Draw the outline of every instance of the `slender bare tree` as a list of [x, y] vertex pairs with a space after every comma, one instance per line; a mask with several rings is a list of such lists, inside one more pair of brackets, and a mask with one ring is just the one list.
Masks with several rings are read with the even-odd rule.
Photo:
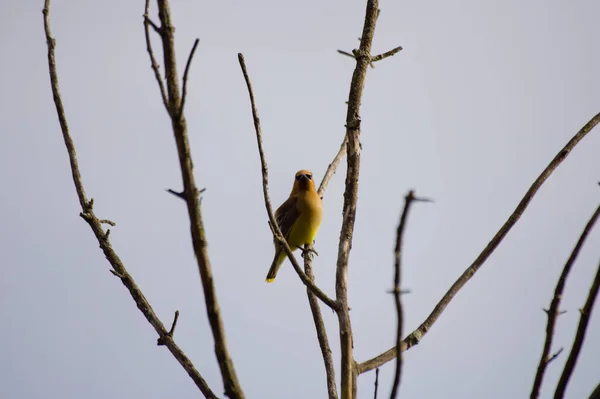
[[[401, 379], [402, 353], [420, 342], [460, 290], [483, 265], [521, 217], [541, 186], [581, 140], [600, 122], [600, 114], [594, 116], [557, 154], [533, 182], [513, 212], [481, 252], [449, 289], [418, 328], [403, 338], [403, 310], [401, 298], [401, 269], [402, 240], [411, 203], [420, 200], [411, 190], [407, 195], [396, 234], [393, 294], [398, 319], [395, 344], [388, 350], [360, 363], [354, 357], [354, 343], [348, 303], [348, 270], [354, 232], [361, 159], [361, 101], [369, 66], [399, 53], [403, 48], [398, 47], [378, 55], [370, 54], [380, 10], [378, 0], [367, 0], [364, 23], [359, 47], [350, 52], [338, 50], [341, 54], [352, 58], [355, 63], [348, 96], [344, 135], [339, 150], [326, 170], [318, 191], [323, 198], [328, 184], [345, 155], [347, 163], [342, 221], [336, 266], [335, 298], [331, 297], [317, 286], [312, 270], [312, 258], [308, 248], [303, 252], [304, 269], [299, 264], [275, 220], [269, 196], [268, 183], [268, 169], [257, 105], [246, 62], [241, 53], [238, 58], [249, 94], [261, 166], [264, 201], [274, 238], [281, 243], [306, 290], [322, 355], [329, 398], [356, 399], [358, 375], [376, 369], [374, 398], [378, 397], [378, 368], [394, 359], [396, 364], [391, 398], [398, 396]], [[185, 202], [190, 222], [190, 233], [203, 290], [208, 321], [211, 329], [225, 395], [232, 399], [245, 398], [227, 343], [224, 324], [213, 279], [202, 215], [200, 193], [194, 178], [191, 148], [188, 139], [185, 112], [188, 75], [199, 41], [195, 41], [187, 59], [182, 80], [178, 79], [175, 49], [175, 30], [167, 0], [157, 0], [159, 23], [150, 18], [150, 0], [145, 0], [143, 24], [148, 56], [175, 139], [183, 185], [183, 192], [169, 191]], [[78, 164], [75, 145], [72, 139], [60, 92], [54, 49], [55, 43], [50, 27], [50, 0], [45, 0], [43, 11], [51, 87], [61, 129], [70, 162], [73, 180], [81, 208], [80, 215], [90, 227], [111, 267], [111, 271], [126, 287], [139, 309], [158, 334], [158, 345], [165, 346], [180, 364], [206, 398], [218, 398], [202, 376], [175, 341], [174, 334], [179, 315], [177, 310], [169, 330], [167, 330], [111, 245], [109, 228], [105, 229], [104, 225], [115, 225], [110, 220], [98, 218], [93, 208], [94, 200], [87, 197]], [[560, 277], [549, 309], [546, 339], [530, 398], [538, 398], [545, 368], [560, 352], [550, 355], [553, 333], [566, 278], [586, 238], [600, 214], [599, 207], [586, 226]], [[587, 324], [600, 288], [600, 266], [582, 311], [575, 341], [556, 390], [555, 398], [562, 398], [584, 340]], [[321, 303], [337, 314], [340, 345], [339, 394], [331, 348], [321, 312]], [[152, 33], [157, 35], [162, 48], [163, 77], [152, 43]], [[598, 397], [598, 387], [591, 396]]]

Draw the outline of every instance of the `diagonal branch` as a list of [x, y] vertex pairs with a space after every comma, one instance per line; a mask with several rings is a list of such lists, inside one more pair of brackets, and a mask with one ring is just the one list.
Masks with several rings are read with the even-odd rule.
[[559, 308], [567, 278], [576, 259], [588, 236], [600, 215], [600, 206], [598, 206], [592, 216], [587, 223], [577, 242], [565, 264], [556, 286], [555, 291], [548, 310], [546, 312], [548, 317], [546, 329], [546, 336], [542, 354], [538, 366], [534, 382], [530, 396], [531, 399], [535, 399], [539, 397], [539, 392], [541, 387], [544, 374], [546, 367], [555, 356], [551, 356], [550, 354], [556, 321], [560, 313]]
[[[318, 341], [320, 346], [325, 367], [328, 393], [329, 399], [337, 399], [338, 397], [335, 378], [335, 369], [331, 350], [325, 326], [317, 297], [316, 297], [307, 286], [307, 295], [317, 334]], [[312, 281], [314, 281], [314, 276], [312, 272], [312, 255], [310, 252], [306, 252], [304, 259], [304, 267], [307, 277]]]
[[[480, 268], [520, 218], [541, 186], [559, 165], [564, 161], [571, 151], [600, 121], [600, 112], [581, 128], [558, 153], [532, 184], [514, 211], [479, 255], [450, 288], [434, 308], [430, 314], [420, 326], [402, 341], [401, 350], [404, 351], [419, 343], [458, 292]], [[363, 373], [376, 368], [394, 359], [397, 347], [393, 347], [381, 354], [358, 365], [359, 372]]]
[[206, 398], [213, 399], [217, 398], [200, 374], [195, 368], [191, 361], [173, 340], [171, 331], [167, 331], [164, 325], [155, 313], [152, 307], [125, 267], [113, 248], [108, 238], [108, 231], [104, 232], [101, 219], [96, 216], [93, 210], [93, 200], [88, 200], [85, 191], [77, 160], [75, 145], [71, 137], [60, 92], [54, 52], [56, 41], [52, 38], [50, 26], [50, 0], [45, 0], [43, 12], [44, 18], [44, 26], [48, 50], [48, 62], [52, 93], [64, 141], [68, 153], [73, 180], [82, 211], [80, 215], [88, 224], [96, 237], [105, 256], [113, 268], [111, 272], [118, 277], [129, 292], [139, 309], [158, 334], [159, 338], [189, 375]]
[[596, 275], [594, 279], [584, 306], [580, 311], [580, 318], [574, 341], [572, 347], [555, 391], [554, 398], [559, 399], [563, 398], [567, 385], [575, 367], [585, 336], [590, 316], [596, 299], [600, 290], [600, 264], [599, 264]]
[[187, 88], [188, 76], [191, 63], [199, 43], [199, 39], [197, 37], [194, 42], [193, 46], [188, 57], [188, 58], [184, 72], [183, 80], [182, 87], [183, 85], [182, 91], [182, 95], [181, 106], [179, 112], [179, 118], [183, 113], [187, 96]]
[[282, 245], [295, 270], [304, 284], [321, 300], [334, 311], [338, 309], [338, 304], [334, 300], [330, 298], [311, 281], [302, 270], [299, 265], [280, 229], [274, 217], [268, 191], [268, 169], [263, 147], [262, 135], [259, 118], [252, 87], [243, 56], [240, 52], [238, 58], [248, 90], [251, 103], [254, 124], [256, 133], [257, 141], [261, 163], [263, 190], [263, 194], [271, 228], [275, 237]]
[[238, 380], [232, 360], [227, 345], [222, 317], [213, 280], [212, 270], [208, 254], [206, 237], [200, 205], [199, 191], [195, 182], [191, 153], [187, 132], [187, 123], [181, 107], [182, 103], [177, 75], [177, 70], [174, 39], [174, 27], [171, 20], [169, 5], [167, 0], [157, 0], [161, 25], [163, 53], [169, 105], [168, 103], [169, 114], [176, 143], [183, 183], [183, 190], [188, 212], [193, 247], [203, 288], [207, 315], [213, 336], [215, 347], [215, 352], [223, 380], [225, 394], [232, 399], [241, 399], [245, 397]]
[[346, 152], [347, 146], [347, 138], [345, 135], [342, 143], [338, 152], [331, 163], [329, 164], [327, 169], [319, 186], [318, 191], [319, 197], [323, 198], [325, 190], [326, 190], [329, 183], [331, 179], [335, 173], [338, 166]]

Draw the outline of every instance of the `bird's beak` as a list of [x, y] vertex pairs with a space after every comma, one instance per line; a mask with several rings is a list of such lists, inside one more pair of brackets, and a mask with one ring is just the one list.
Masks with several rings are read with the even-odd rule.
[[301, 176], [300, 174], [300, 180], [303, 181], [307, 181], [309, 180], [307, 175], [306, 174], [302, 174]]

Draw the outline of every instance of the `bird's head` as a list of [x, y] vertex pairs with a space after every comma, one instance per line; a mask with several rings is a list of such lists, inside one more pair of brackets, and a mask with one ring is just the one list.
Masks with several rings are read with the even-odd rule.
[[313, 178], [312, 172], [305, 170], [301, 170], [296, 173], [295, 178], [293, 189], [293, 193], [301, 191], [316, 190], [315, 185]]

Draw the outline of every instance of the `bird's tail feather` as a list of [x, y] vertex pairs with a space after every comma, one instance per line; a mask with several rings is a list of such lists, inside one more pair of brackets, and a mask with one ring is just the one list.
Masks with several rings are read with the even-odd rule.
[[277, 274], [280, 267], [284, 261], [286, 257], [287, 256], [285, 252], [281, 250], [277, 250], [274, 258], [270, 268], [269, 270], [265, 282], [269, 283], [273, 282]]

